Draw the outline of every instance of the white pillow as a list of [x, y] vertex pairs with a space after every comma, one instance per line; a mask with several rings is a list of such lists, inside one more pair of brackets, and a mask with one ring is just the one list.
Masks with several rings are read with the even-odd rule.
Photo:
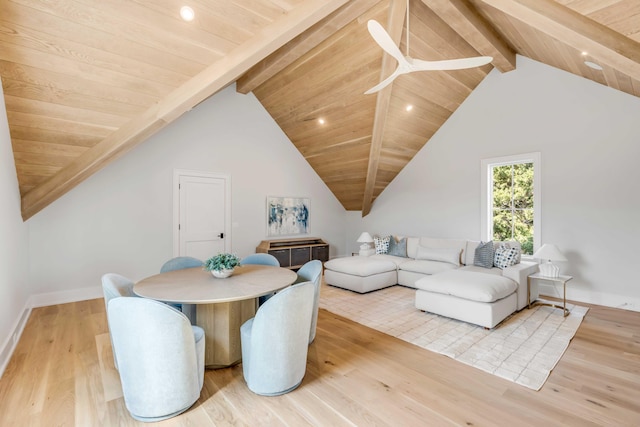
[[418, 246], [415, 260], [427, 260], [443, 262], [450, 263], [459, 266], [460, 264], [460, 249], [440, 248], [431, 248], [420, 246]]

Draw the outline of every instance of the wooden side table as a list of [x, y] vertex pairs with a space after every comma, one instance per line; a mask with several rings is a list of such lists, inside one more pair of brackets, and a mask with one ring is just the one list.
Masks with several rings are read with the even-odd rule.
[[[544, 305], [562, 309], [565, 318], [570, 312], [566, 307], [566, 286], [567, 282], [573, 279], [573, 276], [561, 275], [557, 277], [550, 277], [542, 275], [538, 273], [527, 276], [527, 296], [528, 308], [535, 304], [540, 305]], [[550, 281], [554, 283], [561, 283], [563, 286], [563, 305], [561, 306], [555, 304], [535, 301], [533, 304], [531, 301], [531, 279], [545, 280]]]

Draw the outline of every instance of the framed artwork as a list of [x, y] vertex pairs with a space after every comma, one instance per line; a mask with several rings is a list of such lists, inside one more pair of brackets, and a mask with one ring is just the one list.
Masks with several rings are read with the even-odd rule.
[[267, 196], [267, 236], [282, 236], [301, 235], [309, 233], [309, 198], [291, 197], [283, 197]]

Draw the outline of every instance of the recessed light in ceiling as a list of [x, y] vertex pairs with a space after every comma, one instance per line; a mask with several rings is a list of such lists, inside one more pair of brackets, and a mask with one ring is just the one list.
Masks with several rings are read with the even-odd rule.
[[188, 22], [193, 20], [195, 15], [194, 11], [191, 7], [187, 6], [183, 6], [180, 10], [180, 15], [182, 19]]
[[603, 70], [602, 66], [601, 66], [598, 64], [591, 61], [584, 61], [584, 64], [593, 69], [601, 71], [602, 70]]
[[413, 105], [407, 105], [405, 108], [406, 111], [408, 112], [412, 111], [413, 107]]
[[325, 123], [325, 120], [321, 118], [319, 120], [318, 118], [318, 123], [322, 125], [326, 124]]

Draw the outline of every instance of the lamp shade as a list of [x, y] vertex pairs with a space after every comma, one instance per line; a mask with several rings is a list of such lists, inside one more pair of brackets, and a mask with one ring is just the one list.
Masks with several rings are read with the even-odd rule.
[[566, 257], [564, 256], [555, 244], [545, 244], [537, 250], [533, 255], [533, 258], [554, 261], [567, 261]]
[[367, 232], [364, 232], [358, 237], [357, 242], [362, 243], [370, 243], [374, 241], [374, 240], [371, 235]]

